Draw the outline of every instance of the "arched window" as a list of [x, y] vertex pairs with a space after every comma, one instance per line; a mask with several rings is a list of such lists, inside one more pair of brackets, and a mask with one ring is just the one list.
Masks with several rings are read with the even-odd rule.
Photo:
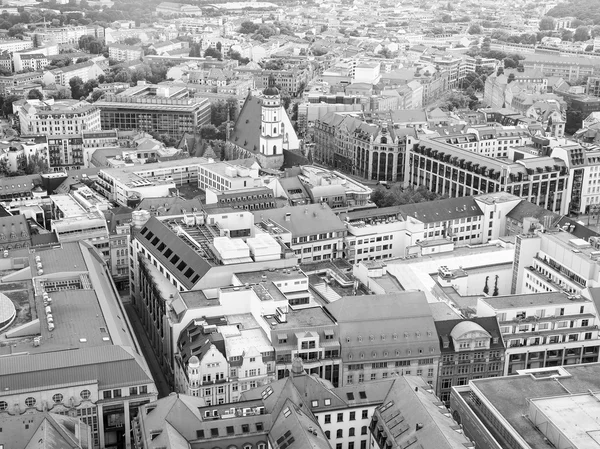
[[328, 429], [326, 432], [325, 430], [325, 435], [327, 439], [330, 439], [330, 432]]
[[276, 154], [277, 152], [277, 147], [275, 144], [273, 147], [273, 154]]
[[343, 438], [343, 429], [338, 429], [336, 433], [336, 438]]

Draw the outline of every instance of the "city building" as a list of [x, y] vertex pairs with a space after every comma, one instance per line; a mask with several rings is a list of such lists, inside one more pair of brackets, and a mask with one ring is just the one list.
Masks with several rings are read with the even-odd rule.
[[540, 157], [520, 160], [513, 162], [487, 157], [438, 140], [422, 138], [419, 142], [410, 141], [408, 159], [406, 166], [405, 184], [412, 186], [424, 186], [432, 192], [457, 197], [505, 191], [554, 212], [565, 214], [569, 209], [568, 185], [569, 181], [569, 171], [563, 160], [552, 157]]
[[286, 234], [290, 235], [291, 241], [287, 242], [302, 263], [307, 263], [341, 258], [344, 247], [344, 241], [347, 231], [340, 219], [329, 206], [324, 204], [311, 204], [285, 207], [254, 212], [254, 222], [263, 231], [277, 238]]
[[471, 379], [502, 376], [504, 365], [504, 345], [496, 317], [474, 317], [470, 319], [435, 320], [435, 325], [440, 341], [441, 354], [436, 391], [440, 400], [449, 406], [452, 386], [467, 385]]
[[92, 60], [52, 69], [46, 72], [45, 72], [42, 79], [46, 85], [52, 85], [70, 87], [70, 80], [76, 77], [80, 78], [84, 83], [90, 80], [94, 80], [101, 75], [104, 75], [104, 71]]
[[[19, 116], [20, 130], [23, 135], [43, 134], [50, 135], [79, 134], [84, 131], [100, 131], [100, 110], [94, 105], [76, 100], [48, 100], [44, 101], [38, 100], [25, 100], [18, 108], [16, 112]], [[71, 151], [66, 150], [67, 156], [64, 152], [57, 148], [50, 151], [50, 166], [69, 165], [83, 163], [82, 153], [78, 155]], [[55, 144], [49, 142], [49, 147]]]
[[493, 316], [497, 317], [503, 339], [506, 347], [505, 352], [504, 375], [514, 374], [523, 369], [551, 367], [594, 362], [598, 361], [600, 345], [598, 340], [597, 311], [593, 300], [584, 297], [568, 295], [562, 291], [541, 293], [479, 298], [477, 304], [477, 316]]
[[109, 47], [109, 58], [118, 61], [125, 61], [127, 62], [141, 60], [143, 55], [143, 51], [142, 47], [138, 46], [133, 46], [122, 44], [111, 44]]
[[139, 405], [156, 400], [157, 394], [155, 386], [107, 267], [95, 249], [86, 242], [63, 243], [49, 250], [26, 254], [28, 266], [16, 269], [2, 277], [2, 283], [30, 281], [33, 288], [28, 295], [33, 307], [31, 318], [12, 324], [2, 337], [11, 343], [0, 348], [3, 355], [0, 370], [0, 381], [3, 386], [0, 396], [0, 421], [8, 415], [34, 420], [36, 413], [50, 412], [79, 419], [89, 427], [92, 439], [86, 447], [100, 449], [108, 446], [120, 449], [130, 449], [131, 421], [137, 414]]
[[313, 155], [315, 161], [345, 172], [370, 180], [385, 181], [400, 181], [404, 180], [407, 134], [416, 137], [415, 129], [408, 129], [392, 127], [392, 120], [390, 116], [389, 122], [368, 123], [351, 113], [329, 113], [315, 122], [314, 131], [314, 141], [315, 145]]
[[141, 130], [153, 133], [166, 134], [178, 140], [186, 133], [195, 133], [202, 125], [210, 123], [210, 104], [206, 99], [198, 98], [190, 98], [189, 92], [185, 89], [140, 83], [137, 86], [115, 95], [107, 95], [94, 104], [101, 110], [101, 124], [103, 130]]
[[521, 370], [519, 375], [489, 379], [471, 380], [468, 386], [454, 387], [452, 392], [451, 403], [452, 414], [455, 420], [460, 423], [464, 434], [474, 442], [475, 446], [496, 449], [508, 447], [527, 449], [565, 446], [566, 447], [581, 448], [596, 444], [593, 438], [593, 429], [598, 427], [594, 418], [598, 403], [594, 393], [599, 388], [598, 375], [600, 371], [600, 363], [591, 364]]
[[569, 232], [575, 227], [565, 223], [565, 229], [527, 232], [517, 236], [513, 265], [512, 294], [555, 292], [565, 292], [572, 295], [580, 295], [586, 288], [598, 286], [600, 267], [598, 263], [598, 249], [599, 243], [596, 237], [588, 237], [588, 241], [577, 237]]
[[345, 386], [383, 379], [396, 375], [414, 375], [421, 376], [432, 386], [436, 384], [440, 357], [440, 345], [430, 309], [424, 293], [416, 291], [408, 291], [381, 295], [343, 297], [329, 304], [325, 307], [338, 324], [343, 368], [341, 375], [341, 383]]
[[16, 91], [22, 90], [34, 86], [39, 88], [39, 84], [42, 80], [43, 72], [37, 71], [39, 72], [28, 72], [5, 76], [0, 76], [0, 94], [4, 95], [8, 95]]

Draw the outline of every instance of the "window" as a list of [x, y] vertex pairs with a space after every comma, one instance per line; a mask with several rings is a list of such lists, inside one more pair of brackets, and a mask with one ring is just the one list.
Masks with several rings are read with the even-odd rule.
[[337, 422], [343, 422], [343, 413], [337, 413]]
[[328, 429], [326, 432], [325, 430], [325, 435], [328, 440], [330, 439], [330, 432]]
[[35, 406], [36, 403], [36, 399], [32, 397], [27, 397], [25, 401], [25, 405], [28, 407], [32, 407]]
[[336, 433], [336, 438], [343, 438], [343, 429], [338, 429]]
[[362, 410], [362, 419], [368, 419], [368, 410]]
[[325, 424], [331, 423], [331, 416], [330, 414], [326, 414], [324, 420]]
[[4, 411], [8, 409], [8, 403], [5, 401], [0, 401], [0, 411]]
[[116, 398], [120, 398], [121, 396], [121, 391], [120, 389], [117, 389], [113, 390], [113, 397]]
[[129, 390], [129, 394], [130, 396], [137, 395], [138, 393], [138, 388], [136, 387], [130, 387]]
[[55, 394], [54, 394], [52, 398], [53, 402], [59, 404], [57, 403], [62, 403], [63, 399], [63, 395], [59, 393]]
[[349, 436], [351, 437], [355, 436], [355, 428], [350, 428], [349, 431]]
[[356, 412], [350, 412], [349, 416], [349, 420], [352, 421], [354, 421], [356, 418]]
[[362, 426], [361, 431], [361, 435], [367, 435], [367, 426]]
[[112, 391], [104, 391], [103, 394], [103, 399], [108, 399], [112, 398]]
[[91, 395], [91, 394], [90, 390], [89, 390], [85, 389], [87, 390], [82, 390], [80, 393], [80, 397], [85, 400], [89, 399]]

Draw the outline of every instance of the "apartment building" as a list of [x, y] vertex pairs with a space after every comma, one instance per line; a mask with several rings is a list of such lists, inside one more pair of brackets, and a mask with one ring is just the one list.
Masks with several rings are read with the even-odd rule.
[[32, 85], [36, 82], [42, 81], [43, 73], [38, 71], [39, 72], [28, 72], [20, 74], [16, 74], [7, 76], [0, 76], [0, 94], [5, 95], [10, 92]]
[[84, 62], [75, 64], [50, 70], [44, 73], [43, 80], [46, 85], [50, 85], [54, 84], [60, 86], [69, 87], [71, 78], [79, 77], [84, 83], [90, 80], [98, 78], [100, 75], [104, 75], [104, 71], [93, 61], [86, 61]]
[[182, 332], [177, 343], [178, 349], [175, 359], [175, 388], [177, 392], [203, 398], [208, 406], [238, 401], [243, 391], [267, 384], [274, 380], [274, 351], [268, 338], [250, 314], [241, 317], [248, 326], [240, 330], [234, 325], [223, 325], [223, 321], [219, 318], [192, 321]]
[[598, 284], [600, 268], [598, 261], [600, 243], [596, 237], [590, 237], [587, 241], [581, 238], [577, 238], [569, 232], [570, 226], [565, 224], [565, 229], [554, 230], [542, 233], [538, 232], [525, 234], [517, 237], [513, 267], [512, 292], [519, 293], [566, 292], [573, 295], [579, 295], [585, 288], [594, 287]]
[[37, 28], [33, 33], [33, 40], [37, 46], [41, 46], [46, 43], [69, 44], [73, 44], [78, 45], [80, 38], [85, 35], [89, 35], [98, 38], [102, 41], [104, 40], [104, 27], [89, 26], [80, 26], [50, 27]]
[[314, 161], [327, 165], [344, 172], [359, 176], [365, 179], [383, 181], [400, 181], [404, 179], [405, 166], [406, 136], [411, 135], [416, 136], [414, 130], [404, 129], [398, 129], [385, 122], [375, 123], [368, 123], [350, 113], [338, 113], [332, 112], [315, 121], [314, 134], [315, 145], [313, 155]]
[[542, 72], [546, 77], [559, 77], [568, 82], [584, 78], [587, 76], [596, 76], [600, 75], [600, 67], [594, 59], [578, 56], [563, 56], [548, 54], [541, 54], [536, 53], [532, 54], [526, 54], [524, 59], [521, 63], [526, 70], [536, 69]]
[[109, 235], [109, 247], [110, 269], [113, 280], [119, 290], [127, 290], [129, 285], [129, 247], [132, 216], [133, 211], [129, 208], [123, 207], [117, 207], [104, 212]]
[[435, 325], [440, 341], [441, 354], [436, 393], [445, 406], [449, 406], [452, 387], [466, 385], [473, 379], [502, 376], [504, 368], [504, 345], [496, 317], [474, 317], [470, 319], [435, 320]]
[[272, 190], [268, 187], [246, 187], [246, 188], [222, 191], [212, 188], [206, 189], [206, 206], [214, 205], [214, 207], [228, 207], [249, 210], [259, 210], [272, 208], [276, 207], [276, 200]]
[[527, 159], [521, 159], [515, 162], [494, 159], [437, 140], [422, 138], [418, 143], [410, 139], [408, 161], [406, 165], [405, 184], [412, 186], [425, 186], [428, 190], [453, 197], [457, 197], [506, 191], [552, 211], [564, 214], [569, 210], [568, 189], [569, 171], [563, 160], [551, 157], [542, 157]]
[[[26, 100], [16, 111], [19, 117], [20, 127], [22, 135], [41, 134], [47, 135], [58, 134], [79, 134], [84, 131], [100, 131], [100, 110], [94, 105], [76, 100], [50, 100], [46, 101], [32, 100]], [[71, 158], [82, 159], [82, 155], [77, 155], [51, 154], [51, 165], [84, 163], [82, 160], [75, 162]]]
[[519, 370], [598, 362], [600, 343], [598, 339], [597, 312], [594, 301], [580, 296], [567, 295], [564, 291], [479, 298], [477, 304], [477, 316], [496, 316], [500, 327], [500, 331], [506, 347], [503, 375], [516, 374]]
[[11, 347], [2, 347], [2, 369], [0, 376], [3, 388], [0, 394], [0, 419], [9, 416], [19, 416], [21, 420], [30, 420], [36, 413], [49, 412], [78, 418], [90, 428], [92, 438], [86, 447], [98, 449], [109, 446], [119, 449], [131, 448], [131, 421], [137, 414], [140, 405], [156, 400], [157, 391], [124, 309], [106, 266], [95, 250], [87, 242], [72, 242], [45, 251], [39, 249], [29, 255], [27, 267], [4, 275], [1, 282], [10, 282], [14, 279], [29, 280], [34, 287], [30, 298], [39, 318], [8, 327], [6, 334], [11, 340]]
[[343, 368], [341, 376], [342, 385], [360, 384], [365, 382], [387, 378], [397, 374], [422, 376], [430, 385], [435, 385], [437, 379], [440, 348], [434, 322], [425, 295], [421, 292], [412, 291], [381, 295], [370, 295], [367, 302], [363, 296], [347, 296], [339, 299], [325, 307], [338, 324], [339, 330]]
[[[337, 325], [321, 306], [312, 307], [278, 308], [275, 314], [262, 316], [262, 323], [272, 343], [275, 353], [275, 370], [277, 379], [282, 379], [289, 376], [295, 359], [301, 358], [305, 372], [329, 381], [334, 386], [340, 385], [341, 361], [339, 337], [337, 331]], [[311, 294], [308, 285], [308, 277], [302, 274], [299, 281], [288, 280], [290, 276], [276, 284], [283, 291], [289, 291], [292, 305], [308, 304], [308, 299]], [[236, 276], [242, 281], [250, 275], [241, 274]], [[296, 282], [301, 282], [301, 288], [297, 286]]]
[[13, 59], [14, 67], [15, 71], [20, 71], [28, 69], [31, 71], [40, 71], [46, 68], [50, 62], [47, 57], [47, 56], [41, 53], [39, 54], [27, 54], [13, 53]]
[[127, 62], [134, 61], [140, 61], [143, 55], [143, 51], [142, 47], [138, 46], [133, 46], [122, 44], [113, 44], [109, 46], [109, 58], [118, 61], [123, 61]]
[[26, 39], [20, 40], [22, 39], [2, 39], [0, 42], [0, 52], [14, 53], [16, 52], [33, 48], [33, 41]]
[[278, 235], [289, 233], [291, 237], [290, 247], [302, 263], [307, 263], [335, 259], [342, 257], [344, 246], [344, 239], [348, 233], [340, 218], [325, 204], [310, 204], [302, 206], [286, 206], [281, 208], [258, 211], [254, 212], [254, 222], [265, 232], [277, 238]]

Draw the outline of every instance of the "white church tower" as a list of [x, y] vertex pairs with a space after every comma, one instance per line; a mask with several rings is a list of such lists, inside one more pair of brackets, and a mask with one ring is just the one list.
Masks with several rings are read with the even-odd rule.
[[284, 122], [284, 117], [286, 113], [281, 103], [281, 98], [279, 90], [275, 86], [275, 81], [273, 77], [269, 77], [268, 86], [264, 89], [263, 93], [261, 109], [261, 124], [260, 145], [259, 149], [260, 153], [265, 159], [269, 161], [268, 165], [273, 167], [280, 166], [283, 162], [283, 151], [287, 143], [286, 132]]

